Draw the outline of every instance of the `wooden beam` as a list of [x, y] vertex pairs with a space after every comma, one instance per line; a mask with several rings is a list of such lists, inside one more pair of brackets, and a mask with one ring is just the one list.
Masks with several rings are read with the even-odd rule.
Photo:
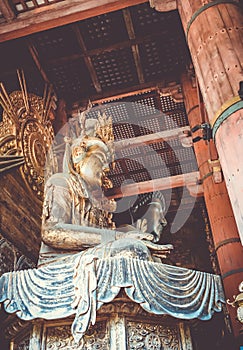
[[[137, 72], [139, 83], [142, 84], [145, 82], [142, 66], [139, 52], [139, 48], [137, 44], [133, 44], [131, 47], [135, 64]], [[134, 40], [136, 36], [135, 37], [135, 33], [132, 21], [131, 15], [129, 9], [124, 9], [123, 11], [123, 15], [126, 27], [129, 37], [130, 40]]]
[[166, 12], [174, 10], [178, 9], [177, 8], [177, 0], [149, 0], [150, 4], [151, 7], [160, 12]]
[[11, 22], [16, 17], [14, 12], [11, 6], [10, 5], [8, 0], [0, 0], [0, 10], [3, 15], [4, 19], [5, 17], [6, 22]]
[[143, 37], [137, 37], [133, 39], [115, 43], [116, 44], [109, 45], [102, 47], [94, 49], [88, 50], [84, 53], [78, 53], [61, 57], [56, 58], [52, 58], [48, 60], [46, 60], [46, 64], [48, 65], [52, 65], [54, 66], [61, 63], [64, 63], [78, 60], [86, 55], [87, 56], [94, 56], [98, 55], [103, 54], [106, 52], [109, 52], [130, 47], [133, 45], [138, 45], [142, 43], [148, 42], [152, 40], [154, 40], [158, 37], [161, 37], [162, 33], [163, 32], [158, 32], [160, 33], [154, 33], [150, 35], [146, 35]]
[[[180, 187], [189, 186], [198, 186], [199, 175], [200, 176], [198, 171], [189, 173], [163, 178], [155, 179], [147, 181], [136, 183], [129, 184], [122, 186], [122, 189], [118, 188], [108, 190], [106, 195], [108, 198], [112, 198], [116, 199], [129, 196], [163, 190]], [[200, 190], [201, 192], [201, 187]]]
[[41, 31], [64, 25], [89, 18], [91, 17], [118, 10], [131, 6], [147, 2], [147, 0], [125, 0], [121, 1], [117, 0], [68, 0], [38, 8], [33, 10], [18, 14], [17, 18], [10, 23], [0, 25], [0, 42], [6, 41]]
[[83, 53], [83, 57], [86, 65], [88, 69], [94, 86], [97, 92], [97, 93], [101, 93], [102, 91], [101, 85], [100, 84], [94, 67], [92, 61], [90, 57], [88, 56], [86, 47], [82, 36], [79, 28], [76, 24], [74, 26], [73, 24], [73, 29], [76, 35], [77, 40], [81, 49]]
[[45, 82], [48, 84], [50, 84], [50, 81], [41, 64], [39, 58], [38, 52], [35, 46], [32, 41], [33, 40], [28, 39], [27, 41], [27, 45], [30, 53], [35, 63], [38, 70], [39, 70], [40, 74]]
[[[105, 101], [112, 101], [126, 97], [132, 96], [136, 94], [142, 93], [146, 93], [150, 91], [157, 90], [158, 88], [154, 82], [149, 82], [151, 83], [146, 83], [142, 85], [137, 85], [127, 88], [114, 90], [114, 88], [112, 91], [108, 91], [99, 96], [90, 96], [90, 99], [92, 103], [96, 104], [101, 103]], [[158, 85], [160, 83], [158, 82], [157, 82]]]
[[174, 139], [175, 139], [182, 135], [182, 134], [190, 132], [190, 128], [189, 126], [185, 126], [185, 127], [161, 131], [156, 133], [145, 135], [140, 136], [132, 138], [122, 140], [114, 142], [115, 150], [117, 151], [126, 148], [137, 147], [143, 145], [147, 145], [164, 141], [168, 141]]
[[[84, 96], [87, 98], [94, 104], [99, 104], [105, 102], [109, 102], [126, 97], [127, 97], [142, 93], [146, 93], [152, 91], [157, 91], [160, 87], [160, 86], [164, 84], [161, 80], [157, 80], [159, 81], [153, 81], [139, 85], [135, 85], [127, 88], [119, 89], [114, 90], [114, 87], [112, 90], [108, 90], [104, 93], [99, 95], [90, 95]], [[79, 101], [74, 101], [72, 111], [70, 111], [71, 114], [77, 112], [76, 107], [77, 106], [79, 105]]]

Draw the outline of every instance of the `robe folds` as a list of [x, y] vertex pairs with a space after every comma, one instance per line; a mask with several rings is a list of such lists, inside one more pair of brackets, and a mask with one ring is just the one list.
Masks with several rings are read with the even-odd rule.
[[211, 318], [214, 312], [222, 311], [222, 303], [224, 303], [224, 295], [220, 276], [208, 273], [125, 256], [111, 257], [98, 259], [92, 254], [85, 254], [81, 252], [38, 268], [6, 273], [0, 277], [0, 299], [7, 313], [16, 313], [18, 317], [24, 320], [31, 320], [37, 318], [51, 320], [63, 318], [74, 315], [74, 320], [72, 326], [72, 333], [76, 342], [80, 341], [90, 325], [95, 323], [97, 310], [105, 303], [112, 302], [122, 288], [130, 299], [141, 306], [147, 312], [159, 315], [166, 314], [183, 320], [196, 319], [207, 320]]

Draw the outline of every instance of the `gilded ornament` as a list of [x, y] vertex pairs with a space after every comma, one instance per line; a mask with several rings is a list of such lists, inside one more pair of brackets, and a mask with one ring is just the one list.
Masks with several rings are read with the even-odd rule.
[[234, 294], [233, 298], [234, 300], [232, 303], [228, 298], [227, 303], [230, 305], [234, 307], [237, 307], [237, 318], [241, 324], [242, 322], [243, 324], [243, 282], [241, 282], [239, 286], [239, 290], [240, 292], [236, 297]]
[[[51, 157], [49, 150], [53, 140], [54, 136], [52, 125], [48, 117], [51, 109], [54, 105], [55, 97], [52, 90], [45, 88], [44, 95], [48, 95], [48, 98], [43, 98], [27, 92], [26, 82], [22, 71], [18, 71], [18, 75], [21, 91], [14, 91], [9, 95], [1, 82], [0, 103], [3, 108], [3, 119], [0, 125], [0, 172], [8, 170], [14, 167], [19, 167], [22, 175], [27, 185], [34, 193], [37, 199], [42, 199], [44, 188], [44, 167], [47, 156]], [[52, 165], [55, 169], [55, 160], [52, 158]]]

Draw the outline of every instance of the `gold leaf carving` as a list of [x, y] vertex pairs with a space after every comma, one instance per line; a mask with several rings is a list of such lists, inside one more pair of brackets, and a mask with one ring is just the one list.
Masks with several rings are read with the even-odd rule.
[[[54, 137], [54, 133], [52, 125], [49, 119], [49, 114], [55, 102], [55, 96], [52, 89], [45, 87], [44, 96], [43, 98], [27, 92], [25, 79], [22, 70], [18, 75], [21, 91], [14, 91], [9, 95], [1, 82], [0, 87], [1, 87], [0, 96], [0, 102], [3, 108], [3, 117], [0, 126], [0, 170], [2, 171], [19, 166], [23, 177], [27, 185], [34, 193], [37, 199], [42, 199], [44, 188], [44, 168], [47, 155], [50, 156], [49, 150]], [[55, 167], [55, 160], [50, 163]], [[17, 155], [20, 158], [12, 158]]]

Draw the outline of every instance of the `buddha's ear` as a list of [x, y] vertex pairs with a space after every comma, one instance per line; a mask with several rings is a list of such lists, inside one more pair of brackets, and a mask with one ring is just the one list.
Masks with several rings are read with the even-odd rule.
[[166, 205], [165, 198], [162, 194], [161, 199], [161, 203], [163, 214], [166, 210]]

